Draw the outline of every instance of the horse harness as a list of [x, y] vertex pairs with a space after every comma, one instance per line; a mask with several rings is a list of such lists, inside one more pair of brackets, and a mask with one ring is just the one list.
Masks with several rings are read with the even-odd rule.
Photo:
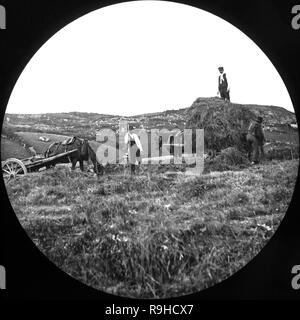
[[[67, 146], [72, 144], [74, 143], [76, 139], [78, 139], [80, 143], [80, 151], [84, 142], [84, 140], [78, 138], [74, 136], [75, 137], [68, 138], [70, 139], [65, 140], [62, 142], [60, 142], [61, 144], [65, 146], [65, 152], [67, 152]], [[69, 153], [68, 156], [69, 163], [72, 163], [70, 157]]]
[[[49, 146], [48, 150], [47, 151], [47, 157], [52, 146], [56, 145], [55, 155], [59, 150], [60, 145], [65, 146], [65, 150], [63, 151], [67, 152], [67, 146], [73, 144], [77, 138], [80, 142], [80, 149], [82, 146], [84, 141], [76, 137], [72, 137], [60, 142], [55, 142]], [[69, 153], [67, 156], [70, 164], [71, 162], [72, 164]]]

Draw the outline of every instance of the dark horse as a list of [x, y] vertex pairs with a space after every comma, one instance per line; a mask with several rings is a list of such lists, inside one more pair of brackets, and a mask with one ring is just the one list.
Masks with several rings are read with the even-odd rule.
[[57, 163], [72, 163], [72, 170], [74, 170], [77, 162], [79, 161], [81, 171], [84, 171], [83, 161], [91, 160], [94, 166], [94, 172], [98, 174], [103, 174], [103, 166], [97, 162], [96, 155], [94, 151], [89, 144], [88, 139], [81, 139], [75, 136], [65, 140], [61, 142], [56, 142], [51, 144], [47, 149], [44, 154], [45, 158], [64, 153], [75, 149], [78, 151], [57, 160]]

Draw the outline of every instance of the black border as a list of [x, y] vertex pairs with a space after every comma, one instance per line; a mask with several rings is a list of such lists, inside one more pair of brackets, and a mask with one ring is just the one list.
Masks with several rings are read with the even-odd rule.
[[[28, 237], [15, 216], [8, 200], [5, 188], [1, 180], [0, 249], [0, 263], [7, 268], [7, 290], [0, 290], [0, 297], [7, 301], [22, 300], [87, 300], [102, 301], [102, 308], [113, 303], [131, 305], [155, 303], [178, 303], [185, 304], [224, 300], [243, 300], [300, 299], [300, 290], [294, 290], [291, 286], [292, 275], [291, 270], [294, 265], [300, 265], [300, 216], [297, 212], [299, 185], [298, 181], [290, 207], [278, 230], [269, 242], [257, 256], [241, 270], [223, 282], [197, 294], [174, 299], [160, 300], [133, 300], [109, 295], [90, 288], [70, 277], [53, 265], [34, 245]], [[0, 30], [1, 69], [0, 86], [1, 123], [10, 94], [21, 72], [35, 53], [51, 36], [67, 24], [81, 16], [99, 8], [121, 2], [122, 1], [74, 0], [51, 0], [4, 1], [0, 0], [0, 5], [5, 6], [7, 13], [7, 30]], [[172, 1], [191, 5], [210, 12], [228, 21], [241, 30], [262, 49], [279, 72], [289, 91], [298, 121], [299, 115], [300, 95], [298, 91], [300, 82], [299, 62], [300, 52], [300, 30], [294, 30], [291, 25], [292, 16], [291, 9], [296, 3], [292, 1], [240, 1], [203, 0], [199, 1]], [[245, 61], [245, 66], [251, 65], [251, 61]], [[102, 314], [101, 308], [98, 316]]]

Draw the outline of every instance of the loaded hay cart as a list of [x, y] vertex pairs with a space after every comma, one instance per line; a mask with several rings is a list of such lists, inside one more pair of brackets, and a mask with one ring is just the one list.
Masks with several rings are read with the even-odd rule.
[[35, 156], [28, 158], [20, 160], [16, 158], [10, 158], [2, 162], [2, 171], [3, 177], [5, 182], [8, 182], [18, 176], [26, 175], [26, 174], [31, 172], [35, 172], [44, 167], [48, 168], [55, 164], [60, 160], [65, 157], [69, 157], [74, 153], [78, 152], [78, 149], [74, 149], [69, 151], [53, 156], [47, 158], [39, 156]]

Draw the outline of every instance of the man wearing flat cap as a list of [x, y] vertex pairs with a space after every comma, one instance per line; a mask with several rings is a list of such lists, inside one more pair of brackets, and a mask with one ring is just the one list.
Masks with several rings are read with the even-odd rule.
[[218, 69], [220, 73], [219, 77], [218, 78], [218, 96], [219, 94], [221, 98], [226, 101], [230, 101], [229, 88], [229, 86], [226, 74], [224, 71], [224, 69], [221, 65]]
[[264, 158], [264, 151], [263, 147], [265, 140], [265, 139], [262, 127], [263, 118], [259, 115], [256, 120], [250, 123], [250, 124], [246, 138], [248, 143], [249, 150], [248, 157], [251, 162], [251, 157], [252, 155], [252, 160], [251, 164], [258, 164], [261, 159]]

